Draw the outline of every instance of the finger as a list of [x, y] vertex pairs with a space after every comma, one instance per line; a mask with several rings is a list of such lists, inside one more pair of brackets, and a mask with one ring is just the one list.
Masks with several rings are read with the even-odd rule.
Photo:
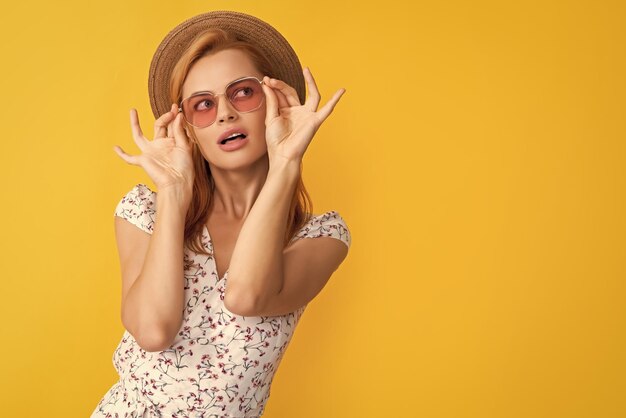
[[316, 111], [320, 101], [321, 97], [317, 87], [314, 79], [308, 67], [306, 67], [303, 71], [305, 79], [307, 83], [308, 89], [308, 96], [305, 103], [305, 106], [314, 112]]
[[342, 88], [336, 92], [333, 96], [317, 113], [320, 118], [319, 121], [322, 122], [328, 117], [333, 110], [336, 105], [341, 97], [345, 92], [346, 90]]
[[182, 113], [179, 113], [175, 118], [173, 124], [173, 133], [176, 145], [177, 146], [187, 149], [190, 147], [190, 141], [186, 134], [184, 129], [182, 125]]
[[149, 141], [144, 137], [139, 123], [138, 116], [136, 109], [132, 108], [130, 111], [130, 117], [131, 129], [134, 140], [138, 147], [143, 151], [146, 143]]
[[299, 98], [295, 89], [284, 81], [272, 78], [270, 81], [270, 86], [276, 89], [278, 93], [283, 94], [290, 106], [300, 106], [301, 104]]
[[173, 103], [169, 111], [160, 116], [154, 123], [154, 138], [161, 138], [166, 136], [167, 131], [166, 127], [176, 115], [178, 111], [177, 105]]
[[138, 160], [136, 156], [132, 156], [128, 154], [125, 153], [122, 148], [117, 145], [116, 144], [113, 148], [116, 153], [126, 162], [133, 165], [139, 165]]
[[278, 104], [279, 108], [291, 107], [290, 106], [290, 104], [284, 94], [279, 90], [273, 89], [273, 90], [276, 95], [278, 100]]
[[264, 83], [262, 87], [265, 93], [266, 99], [266, 118], [265, 120], [266, 124], [275, 118], [279, 116], [277, 101], [278, 100], [272, 88], [265, 84], [269, 81], [269, 77], [265, 76], [264, 79]]
[[[174, 136], [174, 122], [177, 116], [178, 116], [178, 112], [173, 110], [172, 111], [172, 117], [169, 121], [167, 125], [167, 136], [171, 138], [175, 137]], [[174, 108], [175, 107], [171, 108], [174, 109]]]

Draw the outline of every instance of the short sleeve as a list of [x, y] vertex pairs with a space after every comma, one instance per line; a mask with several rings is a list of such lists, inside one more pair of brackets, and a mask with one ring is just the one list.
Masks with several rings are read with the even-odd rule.
[[293, 239], [305, 238], [328, 237], [332, 237], [341, 240], [349, 248], [351, 244], [351, 237], [350, 232], [344, 220], [337, 211], [329, 211], [324, 214], [313, 216], [310, 220], [296, 235]]
[[156, 213], [156, 192], [152, 191], [147, 185], [140, 183], [133, 187], [121, 200], [118, 204], [113, 215], [125, 219], [134, 225], [146, 232], [152, 234]]

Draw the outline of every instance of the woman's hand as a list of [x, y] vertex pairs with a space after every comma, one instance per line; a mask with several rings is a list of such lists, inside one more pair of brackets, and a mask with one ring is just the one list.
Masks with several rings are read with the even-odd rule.
[[318, 111], [317, 110], [320, 100], [320, 95], [310, 70], [306, 67], [303, 71], [308, 87], [309, 94], [305, 104], [301, 105], [295, 89], [282, 81], [265, 76], [263, 88], [266, 94], [267, 104], [265, 126], [266, 124], [266, 139], [270, 163], [277, 158], [300, 162], [314, 135], [324, 120], [328, 117], [346, 89], [339, 89], [328, 102]]
[[150, 141], [144, 136], [140, 127], [136, 109], [131, 109], [130, 113], [131, 127], [134, 140], [142, 153], [135, 156], [127, 154], [118, 145], [114, 146], [115, 152], [125, 161], [130, 164], [141, 166], [147, 173], [157, 187], [159, 191], [169, 187], [182, 187], [183, 191], [187, 193], [190, 199], [194, 178], [191, 142], [182, 126], [182, 113], [178, 115], [178, 108], [173, 103], [170, 111], [164, 114], [155, 121], [154, 128], [154, 139]]

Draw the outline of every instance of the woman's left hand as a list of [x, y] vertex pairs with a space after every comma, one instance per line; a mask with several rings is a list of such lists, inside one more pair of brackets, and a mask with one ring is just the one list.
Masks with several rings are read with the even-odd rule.
[[328, 117], [346, 89], [339, 89], [333, 96], [319, 111], [317, 110], [320, 100], [320, 95], [310, 70], [306, 67], [303, 71], [309, 90], [309, 94], [304, 105], [301, 106], [296, 90], [285, 82], [265, 76], [263, 88], [266, 96], [266, 139], [270, 164], [278, 158], [290, 161], [300, 162], [314, 135], [324, 120]]

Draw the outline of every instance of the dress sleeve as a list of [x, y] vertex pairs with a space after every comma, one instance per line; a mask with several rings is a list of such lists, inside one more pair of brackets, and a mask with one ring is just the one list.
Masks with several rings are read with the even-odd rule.
[[312, 217], [309, 222], [298, 232], [294, 239], [324, 237], [332, 237], [341, 240], [349, 248], [351, 244], [351, 237], [350, 232], [344, 220], [337, 211], [328, 211], [326, 213]]
[[140, 183], [133, 187], [121, 200], [118, 204], [113, 215], [125, 219], [134, 225], [146, 232], [152, 235], [154, 222], [156, 215], [156, 193], [150, 189], [147, 185]]

